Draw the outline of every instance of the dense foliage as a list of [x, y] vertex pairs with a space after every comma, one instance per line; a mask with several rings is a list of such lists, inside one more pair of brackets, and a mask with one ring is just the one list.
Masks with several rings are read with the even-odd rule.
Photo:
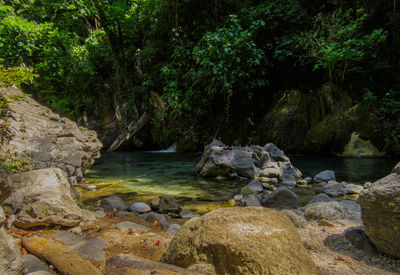
[[[185, 121], [200, 124], [208, 121], [215, 131], [215, 123], [231, 123], [240, 116], [251, 122], [261, 119], [276, 94], [284, 89], [297, 89], [314, 90], [328, 81], [338, 87], [356, 102], [364, 101], [381, 120], [397, 129], [400, 97], [398, 65], [400, 61], [400, 13], [396, 8], [396, 1], [357, 1], [261, 0], [257, 1], [219, 0], [210, 1], [190, 0], [163, 1], [159, 0], [52, 0], [0, 0], [0, 70], [4, 76], [4, 68], [22, 65], [33, 69], [33, 74], [38, 75], [34, 84], [29, 86], [30, 92], [39, 99], [61, 113], [77, 119], [87, 113], [104, 126], [115, 118], [120, 128], [128, 127], [129, 123], [138, 119], [143, 112], [152, 112], [153, 127], [180, 121], [177, 127], [185, 127]], [[154, 92], [162, 98], [163, 104], [154, 106], [151, 99]], [[174, 136], [157, 128], [157, 133]], [[390, 135], [397, 137], [398, 133], [391, 128]]]

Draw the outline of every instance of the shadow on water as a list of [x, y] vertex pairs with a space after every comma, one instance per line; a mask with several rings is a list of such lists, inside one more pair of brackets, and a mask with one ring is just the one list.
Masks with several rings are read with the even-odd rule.
[[[97, 189], [92, 191], [84, 191], [83, 200], [91, 201], [114, 194], [120, 195], [129, 202], [148, 200], [157, 195], [168, 193], [174, 196], [185, 205], [199, 205], [210, 202], [220, 206], [240, 192], [241, 188], [246, 185], [248, 181], [216, 180], [199, 178], [194, 174], [195, 166], [201, 157], [201, 153], [171, 153], [149, 152], [113, 152], [103, 154], [102, 158], [93, 166], [88, 175], [88, 183], [97, 185]], [[305, 176], [313, 176], [323, 170], [335, 170], [338, 180], [359, 183], [376, 180], [386, 175], [395, 164], [396, 160], [374, 159], [344, 159], [332, 157], [298, 156], [290, 156], [293, 165], [301, 170]], [[315, 190], [297, 189], [295, 191], [302, 197], [315, 195]]]

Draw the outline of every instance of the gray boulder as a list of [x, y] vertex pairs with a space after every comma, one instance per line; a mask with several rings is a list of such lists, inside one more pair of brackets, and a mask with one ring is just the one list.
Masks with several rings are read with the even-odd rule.
[[129, 207], [129, 205], [119, 197], [117, 195], [113, 195], [104, 199], [103, 200], [101, 203], [101, 207], [106, 211], [114, 211], [114, 210], [118, 211], [127, 210]]
[[255, 145], [242, 147], [233, 146], [229, 147], [218, 141], [214, 141], [205, 147], [203, 155], [196, 167], [196, 171], [200, 176], [209, 177], [228, 176], [236, 172], [240, 177], [251, 178], [256, 178], [258, 177], [264, 181], [279, 178], [280, 180], [284, 179], [292, 179], [296, 180], [301, 178], [301, 172], [292, 166], [289, 160], [281, 150], [271, 143], [265, 145], [264, 147]]
[[254, 195], [249, 195], [242, 199], [242, 205], [245, 206], [262, 206], [262, 204], [258, 196]]
[[308, 224], [305, 218], [297, 213], [291, 210], [290, 210], [285, 209], [280, 212], [282, 213], [288, 217], [292, 222], [295, 226], [297, 228], [303, 228], [307, 227]]
[[349, 200], [343, 200], [339, 202], [340, 204], [343, 208], [345, 210], [346, 218], [357, 221], [361, 221], [361, 209], [359, 204], [357, 201]]
[[8, 235], [4, 230], [4, 229], [0, 227], [0, 248], [1, 246], [0, 253], [0, 274], [17, 275], [24, 274], [24, 267], [22, 259], [21, 253], [13, 238]]
[[129, 208], [129, 209], [131, 212], [142, 213], [150, 212], [151, 211], [151, 207], [145, 203], [141, 202], [135, 202], [137, 203], [133, 203]]
[[58, 225], [70, 227], [79, 225], [82, 216], [82, 212], [73, 199], [68, 181], [64, 172], [58, 168], [50, 168], [17, 174], [12, 177], [11, 195], [3, 202], [18, 210], [15, 225], [22, 228], [28, 228], [38, 226], [43, 226]]
[[101, 142], [97, 139], [97, 135], [95, 132], [79, 126], [74, 122], [66, 118], [54, 113], [49, 109], [41, 105], [31, 97], [24, 95], [17, 87], [9, 87], [7, 88], [0, 88], [2, 93], [6, 96], [9, 102], [9, 113], [12, 118], [8, 120], [8, 128], [11, 138], [3, 142], [0, 152], [0, 158], [7, 159], [12, 154], [15, 159], [27, 162], [27, 167], [31, 169], [48, 168], [57, 167], [65, 171], [72, 180], [76, 179], [80, 181], [93, 163], [96, 158], [100, 157]]
[[319, 220], [323, 220], [333, 221], [339, 219], [341, 219], [345, 217], [345, 211], [341, 205], [337, 202], [336, 201], [332, 201], [330, 202], [317, 202], [310, 205], [305, 206], [304, 211], [305, 216], [310, 219]]
[[40, 259], [35, 256], [31, 254], [26, 254], [28, 255], [23, 255], [22, 258], [24, 265], [27, 271], [27, 273], [30, 273], [40, 271], [50, 272], [50, 270], [47, 264], [43, 263]]
[[326, 170], [319, 173], [314, 177], [314, 181], [317, 182], [327, 182], [332, 181], [330, 180], [336, 181], [335, 172], [331, 170]]
[[400, 191], [400, 177], [398, 171], [394, 169], [395, 172], [373, 183], [370, 188], [364, 190], [359, 197], [359, 201], [361, 208], [361, 215], [364, 228], [370, 238], [380, 252], [381, 251], [395, 257], [400, 258]]
[[153, 212], [149, 212], [149, 213], [140, 214], [139, 217], [148, 222], [154, 224], [155, 221], [157, 221], [159, 227], [163, 229], [167, 229], [169, 226], [170, 222], [166, 220], [166, 218], [161, 214]]
[[360, 194], [364, 189], [365, 188], [361, 185], [351, 184], [347, 184], [344, 189], [344, 193], [349, 194]]
[[325, 193], [331, 196], [335, 197], [344, 195], [345, 190], [342, 184], [333, 180], [331, 180], [326, 184], [322, 186], [321, 190]]
[[317, 202], [328, 202], [333, 200], [328, 196], [328, 195], [324, 193], [321, 193], [312, 198], [308, 204], [309, 205], [310, 205]]
[[178, 203], [175, 198], [171, 195], [167, 194], [162, 194], [164, 195], [160, 196], [160, 201], [159, 205], [158, 212], [163, 213], [178, 213], [182, 210], [181, 209]]
[[300, 207], [300, 201], [297, 195], [286, 187], [280, 186], [282, 187], [279, 187], [269, 195], [265, 197], [262, 201], [262, 205], [265, 207], [279, 209], [292, 209]]
[[346, 229], [344, 233], [346, 238], [352, 243], [352, 245], [365, 252], [369, 252], [371, 254], [377, 254], [377, 250], [374, 244], [373, 244], [368, 236], [361, 226], [357, 227], [351, 227], [347, 229]]
[[252, 180], [252, 181], [243, 188], [242, 187], [241, 193], [246, 194], [251, 194], [255, 193], [262, 192], [264, 188], [261, 182], [257, 180]]

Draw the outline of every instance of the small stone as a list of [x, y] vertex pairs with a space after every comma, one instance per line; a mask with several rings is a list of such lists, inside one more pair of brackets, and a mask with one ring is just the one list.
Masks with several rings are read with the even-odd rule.
[[369, 189], [372, 185], [372, 183], [370, 182], [366, 182], [365, 184], [364, 182], [364, 187], [365, 189]]
[[27, 254], [22, 256], [22, 259], [27, 270], [26, 274], [27, 273], [30, 273], [39, 271], [43, 271], [50, 272], [50, 270], [47, 265], [48, 264], [44, 264], [40, 259], [35, 256], [31, 254]]
[[151, 211], [151, 207], [145, 203], [141, 202], [135, 202], [137, 203], [133, 203], [129, 208], [129, 209], [131, 212], [142, 213], [146, 213]]
[[247, 188], [253, 191], [253, 193], [257, 192], [261, 192], [263, 189], [262, 183], [260, 181], [256, 180], [253, 180], [244, 187]]
[[102, 210], [98, 210], [92, 213], [95, 215], [97, 219], [101, 219], [105, 217], [106, 217], [106, 215], [104, 211]]
[[237, 202], [239, 202], [243, 199], [243, 195], [241, 194], [237, 194], [239, 195], [235, 195], [233, 199]]
[[175, 236], [178, 231], [181, 227], [181, 226], [175, 223], [171, 223], [168, 227], [167, 231], [165, 233], [166, 236]]
[[243, 199], [243, 206], [262, 206], [262, 204], [260, 200], [256, 195], [253, 194], [248, 196]]
[[307, 183], [311, 183], [312, 182], [312, 178], [311, 177], [307, 177], [304, 179]]
[[317, 202], [328, 202], [333, 200], [328, 196], [328, 195], [324, 193], [321, 193], [317, 195], [313, 198], [312, 197], [311, 201], [307, 204], [310, 205]]
[[125, 222], [121, 222], [115, 225], [115, 228], [123, 231], [127, 231], [131, 229], [133, 231], [147, 231], [150, 229], [147, 227], [142, 225], [127, 221], [123, 221]]
[[292, 187], [296, 186], [297, 182], [296, 184], [296, 180], [292, 179], [284, 179], [282, 182], [283, 185], [287, 186]]
[[96, 190], [97, 186], [96, 188], [96, 185], [90, 185], [86, 186], [86, 189], [89, 190]]
[[281, 186], [282, 187], [279, 187], [269, 195], [262, 200], [262, 204], [264, 207], [280, 209], [291, 209], [300, 207], [300, 201], [296, 194], [285, 187]]
[[62, 232], [58, 232], [53, 235], [53, 239], [69, 244], [75, 244], [79, 243], [84, 240], [84, 238], [87, 236], [83, 234], [81, 235], [77, 235], [71, 232], [61, 231]]
[[160, 197], [160, 202], [158, 211], [161, 213], [178, 213], [182, 210], [181, 209], [178, 203], [175, 198], [171, 195], [167, 194], [165, 194]]
[[73, 250], [81, 256], [88, 259], [98, 261], [103, 261], [105, 258], [104, 248], [106, 247], [107, 243], [108, 242], [103, 239], [98, 237], [94, 239], [87, 240], [83, 243], [75, 246], [69, 247], [69, 248]]
[[184, 219], [189, 219], [195, 217], [200, 217], [201, 215], [197, 213], [193, 212], [189, 210], [184, 210], [179, 213], [179, 216]]
[[328, 182], [332, 180], [336, 181], [335, 172], [331, 170], [326, 170], [319, 173], [314, 177], [314, 181], [319, 182]]
[[160, 196], [158, 196], [154, 197], [150, 202], [150, 205], [151, 209], [155, 211], [158, 210], [160, 203]]
[[332, 180], [322, 187], [322, 191], [328, 194], [328, 195], [335, 196], [333, 197], [344, 195], [344, 190], [345, 190], [342, 184], [333, 180]]
[[347, 186], [345, 186], [344, 192], [347, 194], [360, 194], [364, 189], [364, 187], [360, 185], [352, 184], [347, 184]]

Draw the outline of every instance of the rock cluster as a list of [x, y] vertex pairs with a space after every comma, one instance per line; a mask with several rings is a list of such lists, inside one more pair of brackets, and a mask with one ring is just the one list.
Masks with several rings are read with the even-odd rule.
[[273, 144], [269, 143], [264, 146], [260, 146], [256, 145], [243, 147], [227, 146], [220, 141], [215, 140], [206, 146], [205, 146], [203, 155], [196, 167], [196, 171], [200, 176], [207, 177], [215, 177], [222, 176], [233, 177], [237, 176], [247, 178], [258, 178], [259, 180], [267, 182], [281, 180], [279, 181], [290, 180], [295, 181], [301, 178], [302, 174], [299, 170], [293, 167], [288, 157], [277, 147]]
[[19, 161], [27, 161], [30, 169], [57, 167], [65, 171], [68, 175], [71, 183], [82, 180], [85, 174], [93, 163], [95, 159], [99, 157], [102, 145], [95, 132], [79, 126], [74, 122], [66, 118], [61, 117], [23, 93], [17, 87], [10, 87], [8, 88], [1, 88], [0, 92], [5, 96], [9, 103], [9, 107], [7, 124], [10, 138], [4, 142], [0, 151], [0, 158], [5, 159], [13, 158]]
[[362, 220], [364, 228], [370, 238], [380, 252], [381, 251], [395, 257], [400, 258], [400, 181], [399, 164], [397, 164], [391, 174], [375, 182], [367, 189], [362, 192], [359, 198], [361, 209]]

